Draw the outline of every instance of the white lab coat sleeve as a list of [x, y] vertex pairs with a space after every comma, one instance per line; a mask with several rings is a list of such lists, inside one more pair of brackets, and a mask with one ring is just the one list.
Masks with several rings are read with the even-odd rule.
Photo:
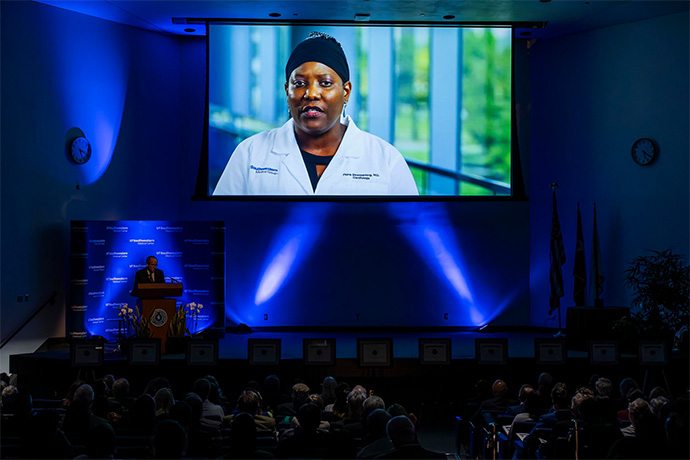
[[390, 195], [419, 195], [417, 187], [411, 172], [403, 156], [398, 150], [393, 147], [394, 152], [391, 158], [390, 165]]
[[248, 142], [245, 140], [239, 144], [231, 156], [217, 184], [213, 193], [214, 196], [233, 195], [246, 195], [248, 192], [247, 184], [249, 163], [249, 149]]

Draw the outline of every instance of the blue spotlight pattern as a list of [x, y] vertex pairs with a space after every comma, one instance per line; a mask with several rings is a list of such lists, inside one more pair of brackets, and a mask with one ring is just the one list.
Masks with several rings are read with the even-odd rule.
[[92, 157], [86, 164], [73, 167], [73, 176], [66, 177], [71, 183], [73, 179], [83, 185], [94, 183], [103, 176], [110, 165], [120, 131], [127, 93], [129, 73], [129, 43], [120, 36], [116, 27], [90, 27], [88, 33], [88, 39], [84, 40], [84, 34], [72, 32], [79, 27], [62, 24], [52, 32], [59, 36], [51, 42], [54, 47], [49, 55], [52, 60], [52, 72], [61, 100], [60, 106], [64, 112], [62, 118], [67, 124], [65, 131], [72, 127], [79, 127], [92, 144]]
[[[345, 326], [354, 327], [398, 326], [435, 326], [478, 327], [485, 324], [515, 324], [529, 319], [529, 248], [524, 243], [528, 228], [524, 203], [481, 203], [371, 202], [367, 203], [329, 202], [254, 202], [233, 205], [233, 219], [228, 221], [227, 242], [227, 287], [226, 317], [229, 322], [257, 327]], [[509, 228], [495, 225], [495, 215], [507, 215], [514, 224]]]
[[323, 221], [326, 217], [328, 212], [328, 204], [318, 209], [308, 205], [294, 207], [287, 221], [281, 225], [275, 236], [272, 246], [267, 255], [267, 263], [257, 287], [254, 304], [258, 306], [266, 302], [276, 294], [292, 272], [297, 271], [314, 244], [318, 239], [322, 229]]

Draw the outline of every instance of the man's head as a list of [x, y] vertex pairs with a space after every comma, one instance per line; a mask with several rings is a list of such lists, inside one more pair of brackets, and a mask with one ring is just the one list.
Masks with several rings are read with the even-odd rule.
[[210, 393], [211, 386], [209, 381], [205, 378], [201, 378], [194, 383], [193, 390], [200, 398], [204, 402], [207, 400]]
[[127, 379], [123, 378], [119, 378], [113, 383], [112, 388], [113, 395], [117, 398], [123, 398], [128, 396], [129, 390], [129, 383]]
[[91, 386], [87, 384], [83, 384], [75, 391], [74, 398], [75, 401], [80, 400], [88, 407], [92, 404], [94, 397], [94, 392]]
[[628, 408], [629, 412], [629, 417], [631, 422], [634, 427], [642, 416], [646, 415], [651, 414], [651, 409], [648, 403], [643, 398], [638, 398], [630, 403]]
[[595, 386], [596, 392], [596, 396], [601, 398], [602, 397], [611, 397], [613, 389], [612, 383], [610, 379], [604, 377], [600, 377], [596, 382]]
[[518, 400], [522, 403], [524, 403], [526, 399], [529, 394], [534, 393], [534, 389], [531, 385], [527, 384], [523, 384], [520, 388], [518, 396]]
[[387, 424], [386, 432], [389, 439], [394, 445], [396, 448], [402, 445], [407, 444], [414, 443], [416, 439], [415, 428], [411, 420], [407, 416], [402, 415], [391, 418]]
[[504, 381], [499, 379], [495, 381], [492, 387], [492, 390], [495, 397], [502, 397], [506, 396], [508, 389], [507, 385]]
[[157, 268], [157, 258], [154, 256], [148, 256], [146, 260], [146, 264], [148, 271], [153, 273]]
[[568, 409], [570, 401], [568, 397], [568, 391], [567, 387], [565, 383], [556, 383], [551, 391], [551, 395], [553, 406], [557, 409]]
[[382, 409], [374, 409], [369, 415], [366, 420], [367, 431], [374, 437], [377, 438], [386, 437], [386, 427], [388, 422], [392, 417], [386, 410]]
[[261, 401], [259, 395], [253, 391], [244, 391], [240, 396], [237, 402], [237, 408], [238, 412], [245, 412], [254, 415], [258, 414], [260, 411], [260, 403]]
[[306, 403], [301, 406], [297, 414], [297, 418], [302, 429], [307, 433], [314, 433], [318, 428], [320, 423], [321, 411], [318, 406], [312, 403]]

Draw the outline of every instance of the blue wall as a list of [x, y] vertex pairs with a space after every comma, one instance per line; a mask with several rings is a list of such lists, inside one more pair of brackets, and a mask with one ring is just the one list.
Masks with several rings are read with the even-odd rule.
[[[564, 267], [564, 277], [567, 281], [564, 305], [572, 303], [572, 278], [576, 233], [576, 208], [579, 201], [582, 211], [588, 273], [591, 256], [593, 202], [597, 204], [597, 219], [605, 276], [603, 297], [606, 304], [629, 306], [631, 297], [622, 280], [627, 263], [647, 249], [659, 250], [673, 247], [679, 253], [688, 256], [690, 211], [689, 80], [689, 20], [687, 12], [634, 22], [548, 40], [537, 41], [530, 51], [531, 102], [530, 217], [530, 246], [532, 322], [542, 323], [540, 308], [547, 308], [548, 298], [548, 245], [551, 222], [551, 182], [558, 182], [558, 204], [568, 261]], [[642, 136], [658, 141], [661, 150], [657, 161], [643, 168], [631, 160], [631, 144]]]
[[[56, 290], [58, 301], [2, 352], [2, 370], [6, 370], [8, 354], [33, 351], [47, 336], [63, 335], [68, 286], [68, 232], [70, 220], [224, 220], [228, 226], [228, 274], [227, 296], [230, 321], [259, 321], [262, 325], [283, 325], [295, 321], [285, 310], [307, 305], [296, 318], [301, 324], [412, 324], [462, 325], [472, 321], [466, 295], [468, 291], [484, 322], [503, 308], [498, 324], [556, 326], [546, 315], [551, 181], [560, 182], [559, 207], [569, 261], [565, 267], [566, 305], [570, 304], [576, 202], [582, 202], [589, 261], [592, 202], [596, 199], [606, 278], [604, 297], [608, 304], [628, 305], [629, 294], [620, 282], [625, 263], [646, 248], [674, 247], [688, 254], [688, 15], [673, 15], [539, 42], [519, 61], [529, 64], [530, 85], [518, 110], [532, 119], [522, 119], [524, 151], [530, 202], [471, 202], [417, 205], [192, 202], [203, 126], [205, 50], [203, 39], [170, 37], [30, 2], [2, 2], [2, 142], [1, 329], [3, 340]], [[301, 264], [270, 297], [258, 288], [274, 255], [306, 230], [305, 242], [316, 229], [323, 233], [300, 256]], [[85, 169], [70, 163], [65, 154], [66, 131], [79, 126], [94, 143], [94, 158]], [[642, 169], [630, 161], [629, 148], [636, 137], [653, 137], [661, 144], [662, 154], [655, 165]], [[29, 294], [29, 303], [17, 302], [17, 295]], [[352, 313], [369, 312], [356, 321]]]

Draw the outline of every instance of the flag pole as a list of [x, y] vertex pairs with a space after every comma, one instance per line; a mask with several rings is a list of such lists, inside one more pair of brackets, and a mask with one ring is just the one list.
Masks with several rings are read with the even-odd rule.
[[[562, 329], [562, 323], [561, 310], [560, 301], [559, 301], [557, 306], [558, 314], [558, 331], [554, 336], [554, 338], [564, 338], [565, 334]], [[555, 200], [555, 194], [556, 190], [559, 186], [557, 182], [553, 182], [549, 185], [551, 186], [554, 198]]]

